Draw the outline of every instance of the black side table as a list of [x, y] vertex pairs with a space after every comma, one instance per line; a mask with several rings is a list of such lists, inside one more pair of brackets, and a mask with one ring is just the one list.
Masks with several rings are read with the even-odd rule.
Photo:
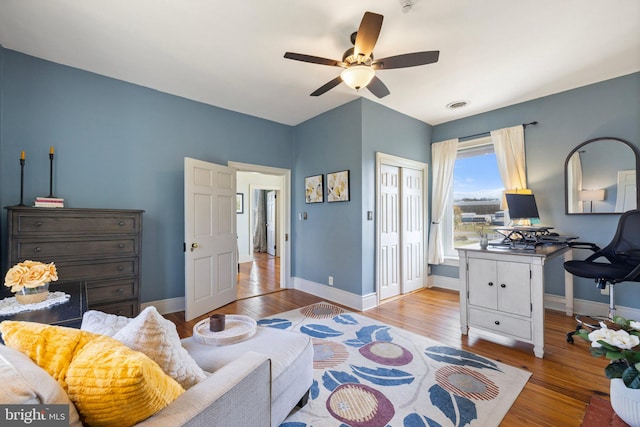
[[31, 311], [26, 311], [10, 315], [0, 316], [0, 322], [5, 320], [26, 321], [34, 322], [78, 328], [80, 327], [83, 315], [87, 308], [86, 287], [83, 281], [77, 282], [68, 282], [59, 284], [51, 283], [49, 288], [50, 292], [60, 291], [70, 295], [69, 301], [43, 309]]

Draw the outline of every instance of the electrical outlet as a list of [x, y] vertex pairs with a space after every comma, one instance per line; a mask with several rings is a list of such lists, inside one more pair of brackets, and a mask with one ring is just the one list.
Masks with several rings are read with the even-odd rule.
[[601, 291], [601, 295], [610, 295], [610, 293], [609, 286], [611, 285], [606, 285], [606, 287], [605, 288], [600, 290]]
[[329, 276], [328, 279], [328, 285], [333, 286], [333, 276]]

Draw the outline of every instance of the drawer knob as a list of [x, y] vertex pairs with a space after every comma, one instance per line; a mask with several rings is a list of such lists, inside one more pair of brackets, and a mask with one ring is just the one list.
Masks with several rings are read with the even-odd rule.
[[33, 250], [34, 252], [39, 253], [41, 250], [41, 248], [39, 247], [35, 247]]
[[116, 292], [116, 293], [120, 294], [124, 293], [124, 289], [122, 288], [118, 288]]
[[495, 325], [500, 325], [500, 321], [497, 320], [493, 323], [495, 323]]
[[123, 271], [125, 268], [124, 266], [120, 265], [117, 267], [118, 272], [119, 271]]
[[120, 226], [124, 226], [125, 224], [125, 222], [123, 221], [119, 221], [118, 225]]
[[488, 286], [492, 286], [495, 284], [492, 282], [488, 282]]
[[504, 283], [499, 286], [502, 288], [506, 288], [506, 283], [505, 285]]
[[124, 248], [125, 246], [125, 244], [121, 243], [119, 245], [118, 243], [118, 248]]
[[37, 222], [34, 222], [34, 226], [36, 227], [40, 227], [42, 224], [43, 223], [39, 221], [35, 221]]

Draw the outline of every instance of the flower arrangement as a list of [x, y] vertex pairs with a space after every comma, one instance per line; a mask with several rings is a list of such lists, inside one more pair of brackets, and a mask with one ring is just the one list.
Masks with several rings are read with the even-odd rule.
[[640, 322], [626, 319], [620, 316], [614, 316], [611, 322], [600, 322], [600, 329], [589, 331], [582, 329], [576, 334], [591, 343], [591, 354], [595, 357], [603, 356], [612, 361], [605, 369], [605, 375], [610, 379], [621, 377], [627, 388], [640, 389]]
[[27, 288], [36, 288], [41, 286], [46, 283], [58, 280], [57, 270], [54, 263], [46, 264], [36, 261], [27, 260], [17, 264], [9, 269], [5, 277], [5, 286], [10, 287], [12, 292], [20, 292]]

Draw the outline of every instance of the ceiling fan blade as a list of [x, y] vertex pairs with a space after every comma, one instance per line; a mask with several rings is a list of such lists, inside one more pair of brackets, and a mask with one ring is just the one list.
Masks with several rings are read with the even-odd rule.
[[306, 62], [323, 65], [334, 66], [345, 66], [342, 62], [335, 60], [320, 57], [309, 55], [290, 52], [286, 52], [284, 55], [284, 58]]
[[439, 58], [439, 51], [425, 51], [421, 52], [416, 52], [383, 58], [375, 61], [372, 65], [375, 69], [393, 69], [417, 66], [429, 64], [437, 62]]
[[[371, 54], [379, 36], [384, 16], [370, 12], [365, 12], [365, 13], [359, 27], [354, 45], [354, 55], [359, 62], [363, 62], [367, 60]], [[364, 57], [361, 59], [358, 57], [360, 56]]]
[[337, 77], [327, 83], [309, 95], [312, 96], [319, 96], [323, 94], [336, 86], [342, 82], [341, 76], [337, 76]]
[[377, 98], [382, 98], [390, 94], [390, 92], [384, 83], [376, 76], [374, 76], [370, 83], [366, 86]]

